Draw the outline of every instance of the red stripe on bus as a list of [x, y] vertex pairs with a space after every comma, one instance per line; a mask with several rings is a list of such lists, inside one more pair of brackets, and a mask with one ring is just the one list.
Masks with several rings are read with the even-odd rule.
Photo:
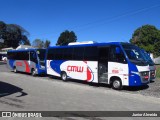
[[29, 65], [27, 61], [24, 61], [26, 68], [26, 70], [25, 71], [29, 73], [30, 73], [30, 69]]
[[87, 81], [91, 80], [91, 73], [88, 67], [87, 68]]

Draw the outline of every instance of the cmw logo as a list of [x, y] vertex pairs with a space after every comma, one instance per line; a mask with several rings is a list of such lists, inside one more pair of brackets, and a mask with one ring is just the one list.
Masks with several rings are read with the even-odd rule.
[[67, 71], [76, 72], [83, 72], [83, 68], [85, 67], [79, 66], [67, 66]]

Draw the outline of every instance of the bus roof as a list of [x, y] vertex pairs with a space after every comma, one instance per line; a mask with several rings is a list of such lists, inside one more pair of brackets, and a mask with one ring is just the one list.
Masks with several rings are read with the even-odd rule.
[[48, 47], [48, 49], [51, 48], [61, 48], [74, 47], [79, 47], [92, 46], [98, 46], [111, 45], [116, 45], [125, 44], [129, 44], [131, 43], [123, 42], [110, 42], [106, 43], [100, 43], [86, 44], [81, 44], [77, 45], [79, 44], [74, 45], [70, 45], [60, 46], [52, 46]]
[[10, 50], [7, 52], [18, 52], [31, 51], [44, 50], [47, 50], [45, 49], [39, 49], [35, 48], [31, 48], [29, 49], [24, 49], [14, 50]]

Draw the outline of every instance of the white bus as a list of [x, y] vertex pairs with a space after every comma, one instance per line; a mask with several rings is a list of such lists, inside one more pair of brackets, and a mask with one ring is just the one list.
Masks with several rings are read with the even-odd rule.
[[150, 81], [153, 81], [156, 77], [156, 68], [155, 64], [151, 58], [149, 54], [150, 53], [148, 53], [144, 50], [142, 48], [143, 54], [144, 56], [146, 61], [148, 62], [150, 70]]
[[49, 47], [47, 50], [47, 60], [46, 62], [47, 74], [55, 76], [61, 77], [62, 80], [67, 80], [68, 78], [75, 79], [83, 80], [88, 82], [101, 83], [110, 84], [115, 89], [122, 89], [123, 86], [138, 86], [145, 85], [149, 83], [150, 76], [150, 72], [148, 63], [146, 62], [142, 52], [140, 48], [134, 45], [127, 43], [115, 42], [112, 42], [108, 43], [99, 43], [74, 45], [74, 44], [66, 46], [59, 46]]

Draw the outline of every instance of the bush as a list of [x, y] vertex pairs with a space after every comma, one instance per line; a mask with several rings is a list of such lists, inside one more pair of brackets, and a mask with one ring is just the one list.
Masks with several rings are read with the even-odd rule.
[[156, 65], [156, 77], [159, 78], [160, 78], [160, 65]]

